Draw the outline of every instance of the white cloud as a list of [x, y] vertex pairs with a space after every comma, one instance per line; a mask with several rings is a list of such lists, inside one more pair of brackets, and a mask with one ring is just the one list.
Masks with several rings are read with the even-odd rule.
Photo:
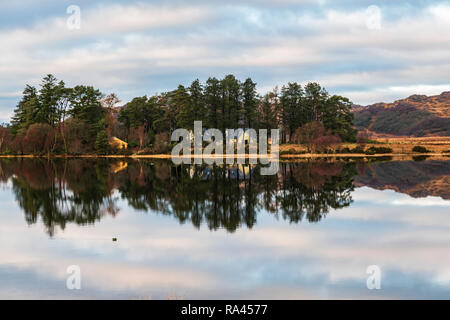
[[408, 97], [414, 94], [422, 94], [430, 96], [434, 95], [438, 95], [443, 92], [450, 90], [450, 82], [449, 84], [437, 85], [416, 85], [404, 86], [382, 87], [370, 89], [367, 89], [363, 91], [344, 91], [343, 94], [344, 95], [351, 98], [361, 104], [366, 105], [376, 102], [392, 102], [397, 99], [402, 98]]
[[22, 93], [21, 91], [16, 91], [14, 92], [0, 92], [0, 97], [19, 97], [23, 94]]
[[[250, 2], [245, 5], [183, 5], [171, 6], [136, 4], [101, 6], [82, 8], [82, 25], [80, 30], [67, 30], [65, 12], [59, 17], [50, 17], [30, 27], [0, 30], [1, 39], [0, 86], [7, 92], [21, 91], [26, 83], [38, 84], [43, 74], [52, 73], [69, 82], [89, 83], [101, 88], [114, 88], [119, 95], [133, 87], [143, 95], [155, 92], [142, 81], [158, 82], [161, 76], [172, 77], [172, 88], [181, 81], [178, 74], [191, 75], [192, 80], [198, 77], [240, 72], [252, 77], [263, 87], [271, 87], [289, 81], [321, 81], [332, 93], [347, 94], [353, 102], [363, 104], [394, 100], [413, 93], [434, 93], [438, 90], [445, 91], [450, 79], [450, 41], [449, 4], [431, 5], [415, 16], [407, 15], [394, 20], [385, 16], [381, 6], [382, 28], [378, 30], [368, 30], [366, 8], [342, 10], [330, 9], [322, 2], [320, 13], [303, 10], [286, 10], [268, 2], [262, 7]], [[294, 5], [287, 0], [286, 5]]]

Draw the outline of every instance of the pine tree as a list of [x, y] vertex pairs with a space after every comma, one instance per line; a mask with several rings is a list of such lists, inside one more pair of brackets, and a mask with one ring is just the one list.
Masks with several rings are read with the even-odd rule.
[[221, 88], [220, 81], [216, 78], [210, 78], [206, 81], [205, 92], [206, 116], [207, 122], [204, 127], [213, 128], [218, 128], [223, 126], [220, 120], [221, 116], [220, 114], [221, 106]]
[[353, 127], [354, 115], [352, 111], [352, 104], [347, 98], [337, 95], [333, 95], [327, 99], [322, 117], [323, 117], [323, 123], [326, 129], [331, 131], [332, 134], [338, 134], [343, 141], [352, 142], [356, 142], [356, 137], [357, 131]]
[[272, 92], [265, 94], [261, 101], [258, 109], [259, 121], [258, 125], [260, 129], [264, 129], [268, 130], [277, 128], [278, 124], [277, 123], [276, 106], [277, 108], [276, 102], [275, 104], [276, 98], [275, 93]]
[[81, 120], [89, 126], [89, 143], [92, 143], [95, 139], [99, 130], [102, 129], [99, 123], [105, 116], [105, 110], [101, 107], [100, 100], [102, 96], [101, 92], [91, 86], [77, 86], [72, 89], [70, 99], [71, 109], [69, 112], [72, 117]]
[[328, 92], [317, 83], [308, 83], [305, 87], [304, 105], [309, 116], [309, 121], [316, 121], [323, 122], [323, 117], [326, 109], [327, 103], [328, 96], [329, 98]]
[[[190, 97], [185, 87], [179, 84], [178, 88], [170, 93], [169, 108], [167, 109], [171, 132], [177, 128], [193, 129], [193, 119], [194, 121], [193, 107], [190, 100]], [[173, 120], [175, 120], [176, 124], [172, 124]]]
[[97, 134], [95, 146], [95, 149], [98, 155], [99, 154], [104, 155], [109, 153], [110, 151], [110, 147], [108, 137], [106, 130], [102, 129], [104, 130], [100, 130]]
[[220, 81], [222, 92], [222, 99], [221, 118], [222, 124], [221, 128], [223, 132], [228, 128], [237, 128], [240, 126], [241, 112], [240, 89], [240, 82], [232, 75], [227, 75], [224, 79]]
[[11, 131], [13, 135], [16, 135], [18, 131], [22, 130], [26, 130], [29, 126], [35, 122], [35, 115], [38, 109], [39, 102], [36, 88], [31, 86], [27, 85], [23, 92], [23, 96], [21, 100], [18, 104], [14, 112], [11, 123]]
[[193, 81], [188, 89], [190, 97], [190, 102], [192, 114], [192, 123], [195, 121], [201, 121], [205, 122], [206, 118], [206, 114], [205, 101], [204, 97], [203, 88], [199, 80], [197, 79]]
[[56, 78], [50, 74], [43, 78], [41, 85], [41, 88], [39, 92], [39, 107], [35, 119], [36, 123], [46, 123], [54, 127], [55, 127], [58, 122], [59, 118], [57, 106], [58, 101], [60, 98], [61, 90]]
[[289, 137], [291, 137], [295, 130], [300, 127], [305, 123], [311, 121], [307, 118], [309, 118], [308, 111], [303, 108], [302, 106], [303, 90], [300, 84], [296, 83], [288, 83], [288, 85], [282, 87], [281, 92], [280, 102], [282, 110], [282, 120], [283, 126]]
[[248, 128], [253, 128], [255, 124], [257, 115], [256, 111], [258, 106], [258, 99], [256, 89], [256, 84], [250, 79], [252, 78], [247, 78], [243, 84], [241, 89], [242, 93], [243, 105], [243, 117], [244, 125]]

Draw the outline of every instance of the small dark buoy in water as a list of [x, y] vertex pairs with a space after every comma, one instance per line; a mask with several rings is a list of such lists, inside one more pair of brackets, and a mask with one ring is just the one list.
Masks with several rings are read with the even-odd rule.
[[115, 241], [113, 242], [117, 241], [117, 238], [112, 238], [112, 241]]

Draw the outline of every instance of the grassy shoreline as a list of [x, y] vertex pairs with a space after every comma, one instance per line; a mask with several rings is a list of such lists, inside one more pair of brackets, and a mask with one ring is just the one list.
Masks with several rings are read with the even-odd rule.
[[[295, 159], [332, 158], [368, 158], [391, 157], [418, 157], [425, 156], [429, 157], [450, 158], [450, 137], [401, 138], [397, 137], [388, 139], [376, 139], [375, 143], [366, 143], [365, 149], [372, 147], [383, 146], [390, 148], [393, 152], [378, 154], [352, 153], [307, 153], [305, 146], [296, 144], [282, 144], [279, 148], [279, 158], [284, 160]], [[116, 158], [120, 159], [124, 158], [145, 159], [171, 159], [171, 154], [141, 154], [119, 155], [103, 155], [95, 154], [73, 155], [57, 155], [53, 154], [47, 155], [37, 155], [28, 154], [24, 155], [0, 155], [0, 158]], [[218, 157], [225, 158], [251, 158], [248, 154], [244, 156], [233, 155], [197, 156], [193, 154], [189, 156], [178, 156], [181, 158], [213, 158]], [[425, 153], [413, 152], [412, 148], [418, 145], [425, 147], [430, 151]], [[341, 148], [347, 147], [353, 149], [359, 146], [355, 143], [342, 143]], [[266, 156], [262, 157], [257, 154], [256, 158], [269, 158]]]

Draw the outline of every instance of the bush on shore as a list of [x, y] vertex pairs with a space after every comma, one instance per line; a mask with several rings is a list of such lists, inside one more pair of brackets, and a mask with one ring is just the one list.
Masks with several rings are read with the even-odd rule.
[[393, 152], [394, 151], [390, 148], [386, 147], [373, 147], [373, 146], [369, 148], [365, 151], [365, 154], [369, 155], [380, 154], [389, 154]]
[[432, 152], [426, 148], [427, 147], [419, 146], [415, 146], [412, 148], [412, 152], [417, 153], [427, 153]]
[[347, 147], [346, 147], [342, 149], [337, 151], [337, 153], [346, 154], [363, 154], [364, 152], [364, 148], [363, 150], [360, 146], [354, 147], [356, 148], [351, 149]]

